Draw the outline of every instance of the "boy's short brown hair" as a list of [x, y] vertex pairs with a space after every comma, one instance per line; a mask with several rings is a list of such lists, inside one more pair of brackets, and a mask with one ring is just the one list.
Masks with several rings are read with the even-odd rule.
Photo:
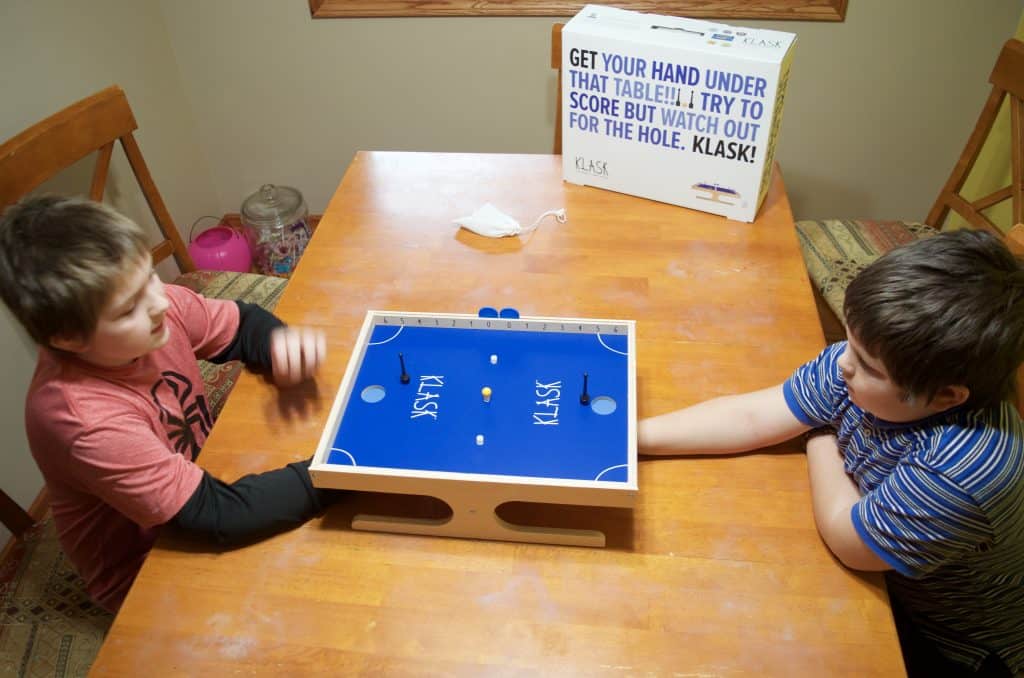
[[864, 269], [848, 286], [843, 307], [848, 329], [870, 354], [880, 359], [896, 386], [930, 401], [945, 385], [965, 385], [971, 390], [967, 404], [973, 407], [991, 406], [1016, 395], [1015, 373], [1024, 358], [1024, 267], [999, 238], [984, 231], [961, 230], [941, 233], [895, 249]]
[[41, 345], [47, 345], [55, 337], [87, 339], [93, 335], [99, 318], [119, 277], [149, 252], [145, 235], [136, 223], [103, 204], [85, 199], [54, 196], [30, 197], [8, 208], [0, 218], [0, 297], [34, 340]]

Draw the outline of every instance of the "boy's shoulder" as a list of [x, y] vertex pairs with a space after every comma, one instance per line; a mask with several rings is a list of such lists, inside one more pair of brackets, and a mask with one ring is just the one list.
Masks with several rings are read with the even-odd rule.
[[169, 283], [164, 285], [164, 291], [171, 303], [169, 311], [186, 314], [193, 309], [207, 304], [209, 300], [197, 292], [187, 287]]
[[1016, 440], [1019, 444], [1024, 425], [1020, 415], [1012, 402], [1004, 401], [995, 406], [982, 408], [957, 408], [930, 418], [921, 428], [931, 430], [945, 439], [956, 438], [982, 439], [986, 442], [1005, 440]]
[[164, 284], [164, 290], [169, 302], [167, 318], [181, 328], [185, 334], [198, 341], [208, 334], [235, 333], [240, 319], [238, 306], [235, 300], [207, 297], [187, 287], [173, 284]]
[[912, 433], [918, 437], [921, 446], [915, 461], [924, 462], [930, 467], [953, 477], [963, 477], [966, 481], [987, 476], [1008, 474], [1024, 478], [1024, 424], [1015, 406], [1008, 401], [989, 408], [959, 410], [933, 417], [912, 429]]

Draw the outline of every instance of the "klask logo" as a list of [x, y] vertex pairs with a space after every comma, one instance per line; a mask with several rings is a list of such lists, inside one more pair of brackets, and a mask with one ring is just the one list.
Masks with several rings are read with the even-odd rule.
[[593, 176], [609, 177], [607, 161], [595, 160], [589, 160], [580, 156], [575, 156], [575, 167], [577, 172]]
[[775, 49], [782, 49], [782, 41], [777, 39], [767, 39], [752, 37], [746, 37], [741, 40], [741, 44], [758, 47], [765, 47]]

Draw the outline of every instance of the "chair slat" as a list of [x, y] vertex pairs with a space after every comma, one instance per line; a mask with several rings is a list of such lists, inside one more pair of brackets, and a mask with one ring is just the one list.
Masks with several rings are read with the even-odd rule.
[[[160, 195], [133, 135], [129, 133], [119, 138], [144, 196], [164, 236], [172, 244], [172, 253], [182, 273], [194, 272], [196, 268]], [[154, 264], [160, 261], [168, 255], [158, 256], [158, 252], [162, 252], [162, 242], [152, 249]]]
[[105, 191], [106, 181], [108, 176], [114, 143], [115, 142], [111, 141], [100, 148], [97, 154], [93, 177], [89, 195], [92, 200], [101, 202]]
[[1011, 197], [1012, 193], [1012, 186], [1006, 186], [986, 196], [980, 198], [971, 202], [971, 206], [976, 210], [980, 211], [999, 203], [1006, 199]]
[[163, 240], [151, 249], [151, 254], [154, 264], [164, 260], [169, 256], [173, 255], [174, 251], [173, 244], [168, 240]]
[[945, 202], [977, 230], [984, 230], [1003, 238], [1003, 233], [988, 217], [974, 209], [971, 204], [959, 195], [951, 193], [944, 195]]

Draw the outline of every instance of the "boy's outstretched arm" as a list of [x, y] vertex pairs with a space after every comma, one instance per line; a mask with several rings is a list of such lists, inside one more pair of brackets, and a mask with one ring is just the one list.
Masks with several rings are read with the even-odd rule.
[[844, 469], [843, 459], [838, 450], [836, 435], [830, 434], [815, 435], [808, 440], [806, 449], [812, 498], [812, 505], [815, 522], [820, 535], [827, 546], [842, 563], [851, 569], [877, 571], [893, 569], [864, 543], [854, 527], [851, 515], [852, 507], [862, 498], [858, 487]]
[[223, 545], [233, 545], [263, 538], [298, 526], [320, 513], [328, 506], [344, 496], [344, 492], [313, 488], [307, 469], [310, 459], [289, 464], [281, 469], [245, 476], [230, 484], [223, 482], [204, 471], [200, 484], [171, 522], [194, 536]]
[[638, 446], [640, 454], [655, 455], [722, 454], [753, 450], [775, 444], [792, 438], [811, 428], [795, 417], [787, 406], [781, 384], [773, 387], [740, 395], [723, 396], [679, 410], [640, 421], [638, 425]]

